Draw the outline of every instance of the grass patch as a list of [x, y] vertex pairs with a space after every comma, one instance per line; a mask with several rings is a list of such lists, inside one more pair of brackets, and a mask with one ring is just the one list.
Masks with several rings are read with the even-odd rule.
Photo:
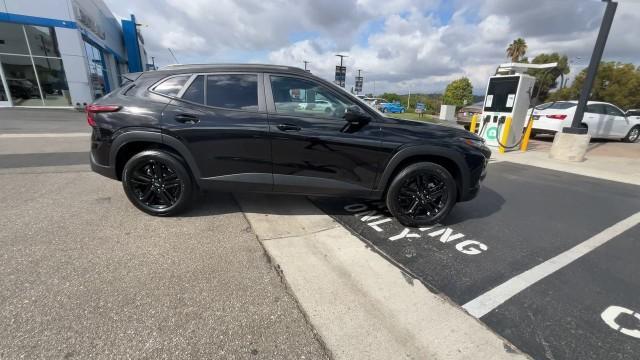
[[394, 114], [388, 113], [384, 115], [392, 118], [403, 119], [414, 120], [430, 122], [435, 123], [439, 123], [439, 121], [437, 117], [433, 115], [426, 114], [425, 113], [423, 117], [419, 117], [419, 114], [408, 112], [404, 112], [406, 113], [400, 113]]

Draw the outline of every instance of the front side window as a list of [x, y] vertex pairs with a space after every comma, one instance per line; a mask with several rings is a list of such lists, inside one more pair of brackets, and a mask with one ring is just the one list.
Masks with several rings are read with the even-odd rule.
[[177, 96], [180, 91], [187, 81], [191, 75], [185, 75], [183, 76], [177, 76], [169, 78], [165, 80], [154, 88], [154, 91], [165, 95], [172, 96]]
[[257, 75], [247, 74], [220, 74], [218, 75], [207, 75], [206, 94], [206, 105], [216, 107], [241, 110], [258, 111], [258, 90], [257, 86], [258, 82]]
[[276, 112], [284, 114], [300, 116], [315, 116], [342, 119], [347, 108], [354, 104], [339, 98], [326, 88], [314, 82], [297, 78], [278, 76], [271, 76], [270, 80]]
[[623, 112], [613, 106], [609, 105], [605, 105], [605, 108], [608, 115], [625, 117], [623, 116], [625, 116]]

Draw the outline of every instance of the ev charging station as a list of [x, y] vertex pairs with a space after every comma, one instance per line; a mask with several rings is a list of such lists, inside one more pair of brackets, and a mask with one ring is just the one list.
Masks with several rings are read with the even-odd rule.
[[478, 135], [484, 138], [488, 146], [499, 147], [501, 151], [517, 149], [523, 139], [522, 129], [527, 125], [527, 113], [531, 104], [536, 78], [524, 72], [529, 69], [551, 69], [557, 67], [557, 63], [542, 64], [508, 63], [499, 66], [494, 76], [490, 76], [485, 96], [483, 112], [480, 118]]

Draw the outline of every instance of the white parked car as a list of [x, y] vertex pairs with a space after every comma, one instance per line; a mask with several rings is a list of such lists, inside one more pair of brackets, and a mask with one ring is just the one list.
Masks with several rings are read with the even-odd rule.
[[[636, 142], [640, 136], [640, 116], [630, 116], [614, 105], [609, 103], [601, 102], [589, 101], [582, 122], [582, 126], [587, 128], [592, 138], [598, 138], [621, 139], [626, 142]], [[536, 106], [533, 112], [533, 119], [532, 136], [539, 134], [554, 134], [571, 125], [577, 106], [578, 101], [559, 101], [557, 102], [547, 103]], [[530, 109], [528, 114], [532, 114]]]
[[315, 111], [320, 112], [324, 112], [329, 114], [333, 112], [334, 110], [332, 103], [326, 100], [316, 100], [315, 102], [311, 103], [299, 103], [297, 107], [301, 110]]

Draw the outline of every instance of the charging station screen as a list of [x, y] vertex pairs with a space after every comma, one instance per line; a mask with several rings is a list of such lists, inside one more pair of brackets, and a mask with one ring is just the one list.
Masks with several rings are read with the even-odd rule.
[[513, 105], [513, 99], [511, 100], [511, 104], [509, 104], [509, 95], [515, 96], [519, 84], [520, 76], [506, 76], [504, 77], [491, 78], [488, 86], [487, 97], [492, 97], [492, 101], [490, 102], [485, 101], [484, 111], [491, 112], [511, 112]]

